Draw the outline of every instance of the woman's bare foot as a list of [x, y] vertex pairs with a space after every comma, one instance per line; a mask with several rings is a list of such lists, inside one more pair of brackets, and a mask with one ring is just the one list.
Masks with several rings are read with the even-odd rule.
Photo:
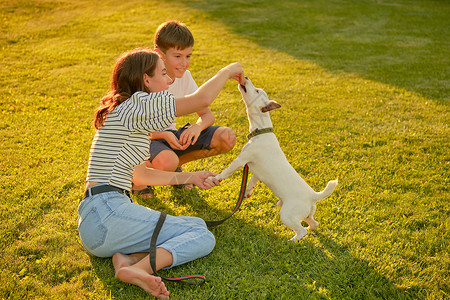
[[169, 292], [162, 281], [160, 277], [156, 277], [147, 273], [147, 272], [141, 269], [131, 266], [127, 267], [123, 267], [119, 269], [116, 275], [117, 278], [126, 283], [137, 285], [150, 294], [159, 299], [169, 299]]
[[149, 254], [147, 253], [134, 253], [127, 255], [119, 253], [117, 253], [113, 255], [112, 260], [115, 271], [116, 277], [119, 270], [123, 267], [128, 267], [136, 263]]

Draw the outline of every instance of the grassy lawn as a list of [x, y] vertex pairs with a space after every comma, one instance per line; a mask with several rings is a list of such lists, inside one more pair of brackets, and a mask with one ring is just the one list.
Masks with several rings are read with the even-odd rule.
[[[328, 181], [339, 177], [339, 187], [330, 197], [318, 203], [316, 219], [322, 224], [298, 243], [287, 242], [293, 233], [280, 222], [276, 197], [261, 183], [234, 217], [213, 230], [217, 240], [216, 248], [209, 256], [162, 273], [168, 276], [179, 276], [197, 273], [207, 276], [207, 283], [200, 287], [167, 283], [172, 299], [450, 299], [450, 201], [449, 197], [450, 125], [450, 2], [437, 0], [342, 0], [210, 0], [153, 1], [0, 0], [0, 152], [1, 158], [0, 299], [149, 299], [141, 289], [115, 280], [111, 260], [89, 257], [79, 242], [77, 228], [77, 207], [83, 193], [89, 149], [94, 133], [91, 123], [93, 111], [108, 88], [109, 77], [116, 57], [124, 51], [141, 46], [152, 46], [153, 32], [160, 23], [170, 19], [186, 22], [196, 38], [191, 70], [198, 84], [203, 83], [221, 67], [235, 61], [241, 62], [249, 78], [283, 106], [271, 114], [278, 139], [290, 163], [316, 191], [323, 189]], [[178, 215], [195, 215], [211, 221], [228, 215], [237, 199], [241, 177], [239, 172], [213, 190], [182, 192], [166, 187], [156, 187], [157, 196], [150, 200], [136, 199], [139, 204]], [[217, 124], [231, 127], [238, 136], [236, 148], [226, 155], [187, 164], [184, 168], [189, 171], [204, 169], [219, 172], [235, 158], [244, 144], [248, 126], [244, 105], [235, 84], [230, 81], [211, 107]], [[177, 124], [196, 119], [192, 116], [178, 119]]]

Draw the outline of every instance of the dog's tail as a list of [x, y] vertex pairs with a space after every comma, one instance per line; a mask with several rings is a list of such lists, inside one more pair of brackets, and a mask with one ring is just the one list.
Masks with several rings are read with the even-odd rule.
[[338, 179], [334, 180], [329, 181], [325, 189], [323, 191], [315, 193], [315, 199], [313, 200], [318, 201], [324, 199], [331, 195], [338, 183]]

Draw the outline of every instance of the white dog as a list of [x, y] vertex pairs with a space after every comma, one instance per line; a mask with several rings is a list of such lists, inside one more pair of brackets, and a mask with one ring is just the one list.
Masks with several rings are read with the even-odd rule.
[[222, 172], [215, 177], [220, 180], [226, 178], [247, 164], [253, 176], [249, 180], [246, 192], [246, 198], [250, 197], [253, 189], [259, 180], [265, 184], [280, 199], [277, 205], [281, 207], [280, 214], [281, 221], [288, 227], [295, 231], [296, 235], [291, 240], [297, 241], [307, 234], [307, 230], [301, 225], [301, 220], [309, 224], [308, 229], [313, 230], [320, 224], [313, 217], [316, 210], [316, 202], [329, 196], [334, 190], [338, 183], [337, 179], [329, 182], [324, 190], [319, 193], [314, 191], [297, 173], [286, 158], [273, 131], [269, 110], [281, 107], [277, 102], [271, 101], [263, 90], [254, 87], [250, 80], [246, 78], [245, 85], [239, 85], [239, 89], [246, 104], [250, 133], [247, 137], [248, 142], [242, 149], [238, 157]]

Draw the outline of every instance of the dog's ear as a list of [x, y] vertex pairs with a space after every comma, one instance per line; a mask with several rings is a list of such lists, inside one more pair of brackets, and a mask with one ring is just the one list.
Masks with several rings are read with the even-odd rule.
[[280, 108], [281, 106], [280, 104], [273, 100], [270, 100], [269, 104], [261, 109], [262, 112], [267, 112], [274, 109]]

